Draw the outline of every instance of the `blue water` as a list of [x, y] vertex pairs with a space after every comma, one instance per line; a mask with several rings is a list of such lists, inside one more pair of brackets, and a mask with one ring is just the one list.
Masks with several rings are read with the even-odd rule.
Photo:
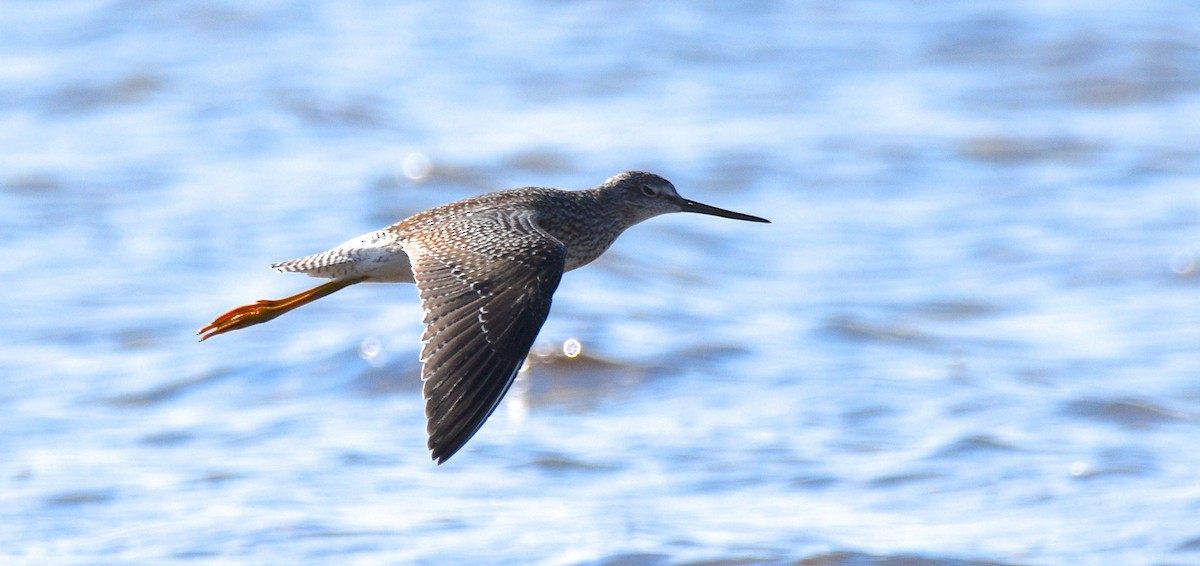
[[[0, 12], [0, 333], [0, 561], [9, 564], [898, 564], [1200, 564], [1200, 81], [1200, 9], [1188, 2], [908, 2], [603, 3], [265, 2], [249, 4], [202, 2], [8, 2]], [[531, 364], [487, 426], [447, 465], [433, 466], [426, 453], [417, 361], [421, 313], [412, 286], [357, 286], [262, 326], [196, 344], [194, 331], [231, 306], [305, 289], [313, 280], [267, 270], [270, 263], [319, 251], [434, 205], [497, 189], [530, 184], [583, 188], [635, 167], [662, 173], [690, 198], [772, 219], [768, 226], [683, 214], [653, 219], [625, 234], [604, 258], [565, 277]], [[559, 353], [570, 339], [583, 346], [575, 359]]]

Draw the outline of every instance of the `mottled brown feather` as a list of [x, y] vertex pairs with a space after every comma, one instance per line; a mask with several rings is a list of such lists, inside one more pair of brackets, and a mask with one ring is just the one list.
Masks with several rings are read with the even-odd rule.
[[449, 458], [468, 441], [492, 413], [515, 378], [549, 312], [552, 296], [561, 278], [567, 253], [564, 244], [537, 227], [532, 209], [511, 209], [462, 216], [407, 233], [405, 242], [424, 309], [426, 326], [421, 354], [429, 449], [439, 463]]

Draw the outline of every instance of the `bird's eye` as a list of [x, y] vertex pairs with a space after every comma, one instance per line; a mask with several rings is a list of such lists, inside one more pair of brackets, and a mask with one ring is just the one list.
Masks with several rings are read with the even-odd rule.
[[648, 185], [642, 185], [641, 190], [642, 194], [647, 197], [657, 197], [660, 191], [655, 187]]

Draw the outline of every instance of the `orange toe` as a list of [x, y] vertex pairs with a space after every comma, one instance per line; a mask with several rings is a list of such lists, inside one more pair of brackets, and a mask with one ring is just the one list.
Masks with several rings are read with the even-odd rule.
[[266, 322], [291, 309], [281, 308], [278, 302], [262, 300], [250, 305], [246, 305], [233, 309], [217, 318], [211, 323], [199, 330], [200, 341], [204, 341], [212, 336]]

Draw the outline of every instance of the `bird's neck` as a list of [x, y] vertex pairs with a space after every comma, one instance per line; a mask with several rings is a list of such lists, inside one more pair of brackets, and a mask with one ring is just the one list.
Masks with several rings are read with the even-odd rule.
[[548, 215], [539, 220], [539, 225], [550, 234], [564, 243], [567, 250], [565, 270], [569, 271], [592, 262], [606, 251], [613, 242], [631, 223], [621, 215], [622, 207], [607, 201], [611, 197], [603, 191], [591, 189], [579, 191], [561, 191], [554, 196], [561, 199], [558, 209], [564, 213]]

